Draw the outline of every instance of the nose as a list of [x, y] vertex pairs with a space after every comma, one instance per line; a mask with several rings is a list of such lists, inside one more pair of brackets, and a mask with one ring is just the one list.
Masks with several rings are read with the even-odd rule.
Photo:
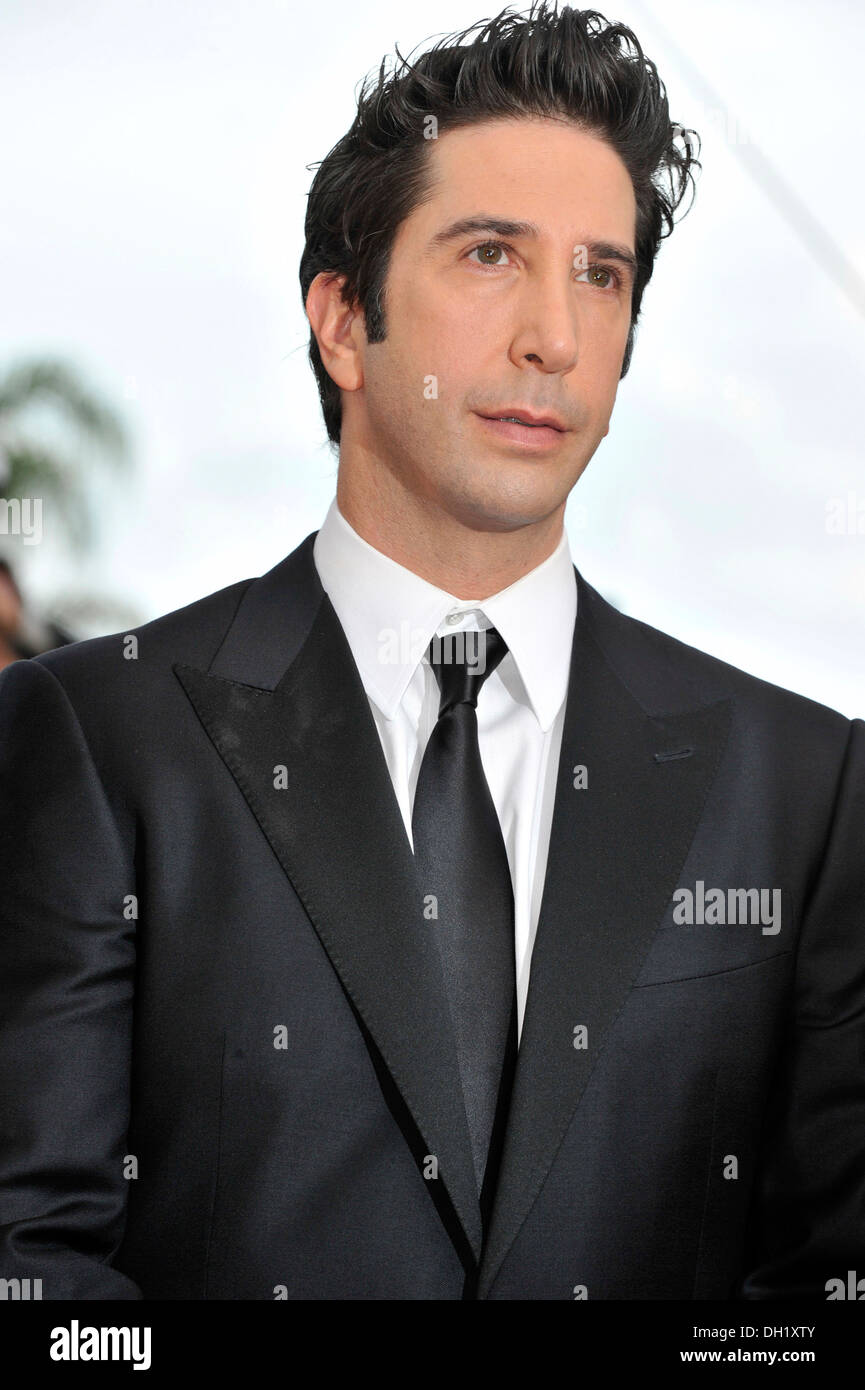
[[579, 348], [578, 305], [571, 276], [565, 276], [559, 268], [527, 281], [518, 309], [518, 319], [509, 354], [515, 365], [522, 367], [526, 361], [535, 362], [544, 372], [565, 374], [577, 365]]

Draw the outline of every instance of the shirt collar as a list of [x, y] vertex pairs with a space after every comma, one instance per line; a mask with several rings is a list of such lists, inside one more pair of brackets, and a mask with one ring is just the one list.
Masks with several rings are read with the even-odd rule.
[[314, 543], [314, 558], [319, 577], [344, 630], [367, 694], [386, 718], [393, 719], [414, 673], [436, 631], [449, 632], [476, 625], [475, 615], [482, 612], [506, 642], [539, 726], [549, 729], [567, 694], [572, 636], [577, 606], [576, 578], [565, 532], [554, 552], [544, 562], [499, 593], [481, 601], [461, 600], [433, 585], [365, 542], [343, 517], [334, 498]]

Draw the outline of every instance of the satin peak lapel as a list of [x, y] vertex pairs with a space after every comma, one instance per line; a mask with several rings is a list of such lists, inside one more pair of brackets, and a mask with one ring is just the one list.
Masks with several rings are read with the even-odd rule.
[[[727, 698], [674, 714], [649, 714], [611, 666], [602, 645], [609, 613], [627, 624], [578, 575], [579, 599], [546, 877], [532, 959], [525, 1017], [494, 1210], [479, 1275], [478, 1298], [485, 1298], [541, 1189], [576, 1110], [607, 1035], [631, 988], [673, 893], [726, 741], [730, 711]], [[588, 1047], [576, 1049], [573, 1035], [581, 1024], [587, 1029]], [[574, 787], [578, 767], [586, 768], [586, 786]]]
[[468, 1268], [481, 1257], [481, 1219], [457, 1061], [435, 937], [424, 917], [414, 862], [364, 689], [343, 631], [315, 571], [311, 535], [290, 557], [247, 588], [231, 629], [207, 672], [179, 664], [174, 669], [212, 742], [235, 779], [305, 909], [416, 1130], [411, 1143], [418, 1161], [431, 1154], [438, 1160], [438, 1180], [429, 1182], [431, 1195]]

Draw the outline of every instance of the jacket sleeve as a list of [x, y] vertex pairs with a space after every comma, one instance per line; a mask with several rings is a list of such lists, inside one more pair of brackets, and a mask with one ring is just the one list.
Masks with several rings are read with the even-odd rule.
[[124, 845], [76, 715], [61, 683], [39, 659], [15, 662], [0, 675], [0, 1280], [42, 1280], [39, 1296], [45, 1299], [140, 1299], [140, 1288], [111, 1264], [122, 1239], [127, 1196], [124, 1160], [130, 1103], [130, 1065], [135, 952], [134, 922], [124, 919], [124, 899], [135, 891], [132, 846]]
[[746, 1299], [802, 1298], [827, 1300], [839, 1281], [849, 1289], [849, 1275], [865, 1280], [865, 721], [856, 718], [852, 724], [829, 835], [819, 875], [805, 907], [797, 951], [793, 1009], [766, 1118], [762, 1159], [753, 1211], [754, 1239], [747, 1270], [736, 1296]]

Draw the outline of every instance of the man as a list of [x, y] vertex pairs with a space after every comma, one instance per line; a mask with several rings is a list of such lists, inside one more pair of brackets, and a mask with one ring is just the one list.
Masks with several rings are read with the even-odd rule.
[[690, 174], [691, 148], [671, 123], [662, 85], [630, 32], [593, 14], [540, 7], [446, 42], [362, 94], [354, 127], [320, 165], [310, 195], [301, 279], [328, 436], [340, 448], [337, 498], [321, 528], [261, 579], [240, 582], [141, 628], [14, 664], [0, 682], [3, 866], [0, 1211], [0, 1276], [41, 1279], [44, 1299], [667, 1299], [827, 1297], [827, 1282], [865, 1268], [865, 930], [865, 725], [742, 673], [614, 610], [572, 566], [562, 524], [567, 497], [606, 433], [654, 257]]

